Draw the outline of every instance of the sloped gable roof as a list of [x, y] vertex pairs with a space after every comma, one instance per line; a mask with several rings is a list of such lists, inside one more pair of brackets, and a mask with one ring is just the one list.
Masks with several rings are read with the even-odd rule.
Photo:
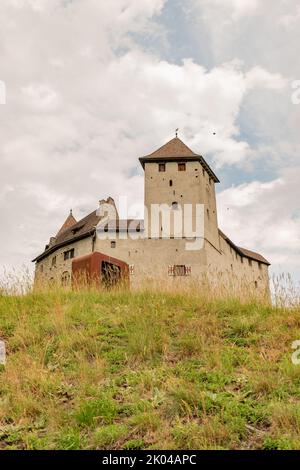
[[258, 253], [252, 251], [241, 247], [239, 247], [239, 248], [246, 257], [253, 259], [260, 262], [264, 264], [270, 265], [269, 261], [265, 260], [267, 259], [263, 257], [263, 256]]
[[226, 235], [219, 229], [219, 233], [222, 237], [233, 249], [237, 251], [237, 253], [241, 256], [243, 256], [270, 266], [270, 264], [268, 260], [267, 260], [261, 255], [257, 253], [247, 249], [238, 246]]
[[53, 244], [47, 246], [43, 253], [35, 258], [33, 262], [41, 260], [61, 247], [68, 244], [80, 239], [87, 237], [91, 235], [95, 232], [95, 228], [99, 222], [101, 217], [97, 213], [98, 211], [96, 210], [85, 217], [70, 227], [59, 234], [55, 238]]
[[[85, 217], [64, 231], [54, 239], [53, 245], [48, 245], [44, 252], [34, 259], [33, 262], [41, 260], [60, 248], [81, 239], [94, 235], [97, 227], [102, 218], [98, 213], [98, 209]], [[134, 219], [124, 220], [116, 219], [116, 223], [115, 227], [116, 231], [120, 231], [143, 230], [143, 221]]]
[[68, 229], [75, 225], [77, 222], [73, 215], [72, 210], [71, 210], [69, 215], [60, 229], [57, 234], [56, 237], [58, 237], [64, 232]]
[[153, 162], [176, 161], [199, 161], [202, 166], [207, 172], [212, 179], [217, 183], [220, 182], [218, 178], [205, 160], [202, 156], [193, 152], [182, 140], [177, 137], [175, 137], [155, 151], [143, 157], [139, 158], [140, 162], [144, 169], [145, 163]]
[[180, 157], [198, 156], [182, 141], [177, 137], [176, 137], [171, 140], [152, 153], [146, 156], [147, 157]]

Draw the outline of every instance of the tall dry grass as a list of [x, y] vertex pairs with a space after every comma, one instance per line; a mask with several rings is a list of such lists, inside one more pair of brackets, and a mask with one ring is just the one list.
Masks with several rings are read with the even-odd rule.
[[0, 449], [133, 449], [138, 448], [197, 449], [300, 448], [300, 423], [299, 402], [300, 368], [291, 362], [291, 343], [300, 337], [299, 307], [281, 309], [256, 301], [242, 302], [234, 298], [218, 299], [189, 292], [156, 290], [152, 287], [134, 292], [120, 289], [100, 290], [92, 286], [87, 289], [66, 290], [54, 286], [43, 291], [33, 291], [23, 296], [0, 296], [0, 337], [5, 340], [7, 348], [7, 364], [0, 372]]
[[271, 278], [270, 285], [271, 297], [274, 304], [279, 307], [296, 307], [300, 305], [300, 283], [295, 282], [292, 277], [289, 273], [282, 273], [277, 275], [273, 275]]
[[[145, 275], [142, 281], [131, 288], [137, 291], [146, 292], [177, 293], [209, 299], [237, 299], [243, 302], [259, 301], [267, 304], [271, 302], [274, 306], [281, 308], [292, 308], [300, 305], [300, 283], [295, 282], [289, 273], [283, 273], [271, 276], [268, 288], [255, 289], [254, 284], [250, 283], [246, 279], [230, 274], [230, 276], [216, 271], [204, 274], [196, 278], [182, 278], [178, 277], [162, 279]], [[87, 291], [96, 292], [107, 291], [106, 287], [95, 281], [88, 280], [85, 275], [78, 276], [70, 285], [63, 287], [60, 281], [42, 281], [34, 284], [34, 274], [28, 269], [24, 267], [17, 270], [3, 268], [0, 274], [0, 295], [25, 295], [33, 291], [38, 292], [58, 292], [71, 290], [76, 291]], [[111, 288], [115, 291], [129, 291], [130, 283], [123, 279], [119, 284]]]
[[3, 267], [0, 271], [0, 295], [24, 295], [31, 292], [33, 288], [34, 280], [34, 273], [24, 266], [18, 269], [11, 268], [7, 268]]

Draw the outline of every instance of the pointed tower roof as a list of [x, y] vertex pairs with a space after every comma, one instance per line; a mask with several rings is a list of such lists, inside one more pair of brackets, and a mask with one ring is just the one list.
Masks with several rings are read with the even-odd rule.
[[76, 219], [74, 217], [71, 209], [69, 215], [60, 229], [57, 234], [56, 237], [60, 236], [60, 235], [68, 229], [70, 228], [77, 223]]
[[164, 145], [152, 153], [146, 156], [149, 157], [177, 157], [181, 158], [182, 157], [197, 156], [182, 140], [177, 137], [175, 137]]
[[219, 180], [213, 171], [201, 155], [195, 153], [180, 139], [177, 136], [152, 153], [140, 158], [139, 160], [144, 169], [145, 163], [165, 162], [170, 161], [199, 161], [202, 166], [208, 173], [213, 180], [218, 184]]

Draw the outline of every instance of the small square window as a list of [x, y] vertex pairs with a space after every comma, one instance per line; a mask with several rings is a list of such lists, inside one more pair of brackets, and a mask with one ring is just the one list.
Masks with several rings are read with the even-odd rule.
[[184, 163], [179, 163], [178, 166], [178, 171], [186, 171], [186, 164]]
[[174, 275], [175, 276], [185, 276], [186, 274], [186, 266], [184, 265], [175, 265], [173, 269]]
[[75, 249], [70, 249], [72, 250], [69, 250], [65, 252], [64, 253], [64, 260], [73, 259], [75, 256]]
[[160, 163], [159, 166], [159, 172], [165, 172], [166, 171], [166, 167], [165, 163]]
[[116, 241], [111, 241], [111, 248], [116, 248]]

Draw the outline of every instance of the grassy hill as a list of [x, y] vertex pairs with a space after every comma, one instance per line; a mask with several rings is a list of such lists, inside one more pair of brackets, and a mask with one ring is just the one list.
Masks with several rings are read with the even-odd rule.
[[209, 301], [193, 295], [180, 295], [145, 292], [138, 293], [114, 292], [56, 292], [10, 297], [0, 296], [0, 338], [5, 340], [7, 349], [7, 365], [0, 370], [0, 448], [5, 449], [220, 449], [285, 449], [300, 448], [300, 366], [293, 365], [291, 359], [291, 343], [300, 338], [300, 309], [278, 309], [253, 303], [245, 304], [228, 300]]

